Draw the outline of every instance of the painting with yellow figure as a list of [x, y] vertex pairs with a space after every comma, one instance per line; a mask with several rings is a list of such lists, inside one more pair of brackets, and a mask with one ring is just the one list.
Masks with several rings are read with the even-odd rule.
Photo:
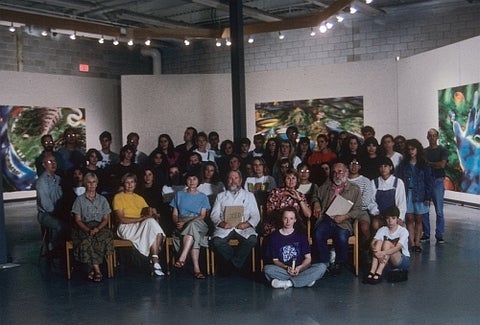
[[4, 192], [31, 190], [36, 179], [36, 174], [34, 161], [37, 156], [39, 156], [43, 149], [40, 142], [41, 135], [49, 134], [53, 136], [57, 150], [63, 143], [63, 132], [68, 127], [72, 127], [76, 128], [80, 138], [79, 142], [84, 150], [85, 148], [85, 109], [79, 108], [23, 106], [0, 105], [0, 144], [3, 187]]
[[449, 154], [447, 165], [445, 169], [446, 174], [445, 189], [463, 192], [471, 194], [480, 194], [480, 110], [478, 105], [480, 88], [480, 83], [464, 85], [438, 90], [438, 97], [439, 123], [439, 143], [447, 149]]
[[285, 138], [285, 132], [287, 127], [294, 125], [298, 127], [299, 131], [299, 136], [307, 136], [314, 144], [318, 134], [325, 133], [346, 131], [357, 136], [361, 134], [360, 130], [363, 125], [364, 109], [362, 96], [356, 96], [352, 97], [346, 97], [319, 99], [265, 102], [255, 104], [256, 130], [256, 134], [263, 134], [266, 138], [277, 137]]

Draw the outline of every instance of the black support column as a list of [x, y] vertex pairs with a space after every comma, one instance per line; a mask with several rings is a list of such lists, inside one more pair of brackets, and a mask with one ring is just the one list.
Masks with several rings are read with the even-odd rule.
[[230, 0], [230, 14], [231, 48], [231, 69], [232, 91], [233, 128], [234, 140], [238, 140], [242, 137], [247, 137], [246, 122], [246, 111], [245, 88], [245, 77], [243, 27], [243, 4], [242, 0]]

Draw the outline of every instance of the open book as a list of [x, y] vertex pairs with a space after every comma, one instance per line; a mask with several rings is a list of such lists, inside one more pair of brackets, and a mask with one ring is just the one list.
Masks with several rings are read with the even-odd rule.
[[325, 214], [331, 217], [333, 217], [337, 215], [344, 215], [348, 213], [353, 205], [353, 202], [350, 201], [344, 198], [341, 195], [337, 195], [326, 211]]
[[244, 207], [240, 205], [238, 206], [227, 206], [225, 207], [224, 216], [224, 221], [233, 227], [235, 227], [240, 223], [244, 221]]

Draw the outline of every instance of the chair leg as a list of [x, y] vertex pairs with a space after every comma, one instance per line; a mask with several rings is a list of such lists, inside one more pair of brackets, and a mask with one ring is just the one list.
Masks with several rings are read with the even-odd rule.
[[69, 280], [71, 279], [71, 275], [70, 258], [70, 254], [69, 245], [67, 241], [65, 245], [66, 257], [66, 263], [67, 279]]
[[256, 271], [256, 260], [255, 251], [255, 247], [252, 247], [252, 253], [251, 251], [252, 259], [252, 272], [255, 273]]

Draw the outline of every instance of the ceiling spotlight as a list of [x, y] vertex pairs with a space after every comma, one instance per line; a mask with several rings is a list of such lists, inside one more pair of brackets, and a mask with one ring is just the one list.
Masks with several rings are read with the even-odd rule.
[[190, 41], [187, 39], [184, 40], [184, 45], [187, 46], [189, 46], [190, 45]]
[[312, 37], [316, 35], [316, 34], [313, 28], [311, 28], [310, 36], [312, 36]]
[[334, 23], [328, 22], [324, 25], [328, 28], [326, 29], [330, 29], [333, 28], [334, 25], [332, 24]]
[[254, 43], [254, 38], [251, 36], [249, 36], [247, 42], [250, 44]]
[[127, 42], [128, 46], [133, 46], [134, 44], [133, 40], [131, 39]]
[[325, 24], [321, 24], [319, 28], [319, 31], [322, 33], [326, 33], [327, 29], [327, 28]]
[[231, 46], [232, 44], [231, 40], [228, 38], [227, 38], [225, 43], [227, 47], [228, 46]]
[[119, 42], [118, 39], [114, 39], [113, 41], [113, 45], [117, 46], [118, 44], [119, 46]]
[[214, 44], [218, 47], [222, 47], [220, 46], [222, 45], [220, 40], [218, 39], [216, 39], [216, 43]]
[[48, 31], [47, 30], [43, 30], [41, 33], [41, 35], [45, 37], [48, 36]]
[[285, 38], [285, 35], [281, 32], [280, 31], [278, 37], [281, 41], [282, 40]]
[[9, 31], [13, 33], [14, 31], [15, 33], [16, 29], [13, 24], [13, 22], [12, 22], [9, 28]]
[[400, 60], [400, 56], [396, 56], [395, 61], [399, 61]]
[[103, 34], [100, 39], [97, 41], [101, 44], [105, 43], [104, 42], [104, 39]]
[[358, 11], [355, 7], [351, 6], [349, 12], [351, 13], [349, 14], [354, 14]]
[[76, 38], [76, 32], [75, 32], [69, 36], [71, 40], [75, 40]]
[[344, 17], [340, 15], [337, 15], [336, 18], [337, 22], [341, 23], [344, 19]]
[[151, 45], [151, 41], [152, 40], [149, 39], [145, 40], [145, 44], [146, 46], [150, 46]]
[[365, 1], [366, 4], [370, 4], [374, 1], [372, 0], [365, 0]]

